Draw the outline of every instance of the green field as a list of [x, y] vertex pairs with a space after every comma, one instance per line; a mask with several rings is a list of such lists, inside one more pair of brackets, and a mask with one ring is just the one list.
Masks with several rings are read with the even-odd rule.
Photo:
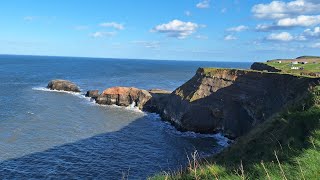
[[[278, 63], [278, 62], [273, 61], [271, 62], [266, 62], [266, 64], [280, 70], [285, 73], [297, 74], [302, 75], [309, 75], [313, 76], [316, 73], [320, 73], [320, 61], [315, 62], [317, 63], [310, 62], [306, 64], [291, 64], [291, 62], [282, 61], [282, 63]], [[291, 67], [294, 67], [303, 68], [303, 70], [297, 69], [291, 69]]]

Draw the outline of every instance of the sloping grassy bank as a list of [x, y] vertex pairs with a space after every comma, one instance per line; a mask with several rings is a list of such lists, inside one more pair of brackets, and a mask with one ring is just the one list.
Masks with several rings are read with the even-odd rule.
[[244, 136], [239, 138], [235, 143], [218, 155], [206, 160], [199, 161], [195, 154], [192, 156], [194, 161], [190, 161], [189, 168], [180, 172], [164, 172], [149, 179], [243, 179], [318, 179], [320, 176], [320, 88], [316, 87], [310, 92], [309, 96], [302, 101], [289, 108], [283, 112], [271, 118], [260, 125]]

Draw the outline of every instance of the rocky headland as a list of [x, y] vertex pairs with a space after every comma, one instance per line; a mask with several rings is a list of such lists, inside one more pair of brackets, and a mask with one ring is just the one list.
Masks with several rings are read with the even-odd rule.
[[[86, 96], [91, 97], [99, 104], [110, 105], [127, 106], [134, 105], [140, 109], [145, 111], [158, 113], [165, 120], [170, 122], [175, 125], [178, 129], [203, 133], [212, 133], [221, 132], [230, 137], [238, 137], [246, 133], [272, 116], [307, 96], [309, 90], [320, 83], [320, 79], [284, 74], [247, 70], [227, 69], [205, 68], [199, 68], [194, 76], [188, 81], [173, 92], [157, 89], [149, 90], [145, 90], [132, 87], [112, 87], [105, 90], [100, 94], [98, 90], [91, 90], [87, 92]], [[51, 89], [64, 90], [68, 91], [73, 90], [78, 93], [79, 89], [76, 85], [68, 81], [54, 80], [47, 85]]]
[[268, 73], [256, 71], [229, 69], [199, 68], [194, 76], [187, 82], [178, 88], [167, 97], [165, 101], [159, 101], [157, 112], [159, 111], [162, 118], [174, 123], [179, 129], [204, 133], [221, 132], [232, 137], [238, 137], [248, 132], [254, 127], [260, 124], [273, 115], [280, 112], [291, 104], [307, 96], [309, 90], [320, 82], [320, 78], [312, 78], [302, 77], [286, 74]]

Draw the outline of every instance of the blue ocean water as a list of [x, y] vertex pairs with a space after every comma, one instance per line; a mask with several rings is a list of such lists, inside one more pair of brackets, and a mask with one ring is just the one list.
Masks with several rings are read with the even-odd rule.
[[[159, 88], [169, 90], [173, 90], [191, 78], [198, 67], [249, 68], [250, 63], [210, 62], [172, 61], [160, 61], [88, 58], [61, 57], [21, 56], [0, 55], [0, 178], [5, 179], [81, 179], [85, 178], [106, 179], [120, 179], [124, 177], [130, 179], [143, 179], [162, 171], [171, 171], [186, 165], [187, 161], [187, 156], [196, 150], [203, 157], [218, 152], [225, 144], [224, 139], [218, 135], [204, 135], [188, 132], [179, 132], [168, 123], [164, 122], [155, 114], [145, 113], [132, 108], [112, 106], [99, 106], [83, 96], [86, 90], [95, 89], [103, 90], [113, 86], [132, 86], [145, 89]], [[69, 93], [50, 91], [44, 88], [51, 79], [66, 79], [77, 83], [82, 89], [83, 93]]]

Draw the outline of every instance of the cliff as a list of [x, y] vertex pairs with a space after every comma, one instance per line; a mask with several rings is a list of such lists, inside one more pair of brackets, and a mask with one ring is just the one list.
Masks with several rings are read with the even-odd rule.
[[283, 74], [244, 70], [205, 68], [199, 68], [194, 76], [187, 82], [170, 94], [165, 96], [161, 96], [161, 100], [154, 100], [152, 97], [143, 109], [160, 113], [162, 118], [171, 122], [181, 129], [186, 130], [204, 133], [208, 133], [221, 131], [232, 137], [237, 137], [247, 133], [254, 127], [260, 124], [273, 115], [287, 107], [292, 103], [304, 98], [308, 94], [308, 90], [320, 82], [319, 78], [312, 78]]
[[259, 62], [255, 62], [251, 65], [251, 69], [254, 70], [260, 71], [275, 72], [281, 72], [281, 70], [276, 68], [264, 63]]
[[233, 143], [221, 152], [203, 160], [199, 158], [196, 152], [192, 154], [193, 160], [186, 168], [175, 172], [167, 172], [158, 174], [150, 179], [160, 180], [161, 179], [171, 180], [184, 179], [274, 179], [319, 179], [320, 171], [320, 123], [319, 119], [320, 115], [320, 85], [310, 90], [308, 97], [295, 103], [289, 108], [273, 116], [253, 129], [248, 133], [240, 137]]

